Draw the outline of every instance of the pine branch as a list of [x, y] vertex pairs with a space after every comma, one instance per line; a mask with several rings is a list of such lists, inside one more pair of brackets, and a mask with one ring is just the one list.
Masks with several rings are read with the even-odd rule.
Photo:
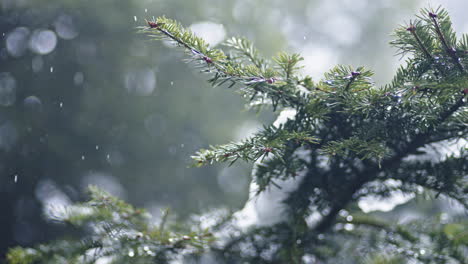
[[[455, 42], [454, 40], [456, 39], [455, 34], [452, 29], [450, 20], [448, 14], [445, 10], [440, 10], [440, 12], [428, 12], [427, 15], [432, 23], [433, 23], [433, 27], [436, 34], [443, 46], [446, 53], [452, 58], [453, 62], [458, 68], [462, 73], [465, 72], [464, 66], [461, 64], [459, 59], [456, 54], [456, 49], [452, 46]], [[438, 21], [441, 20], [441, 24], [443, 25], [445, 34], [442, 31], [441, 26]], [[449, 44], [449, 40], [448, 42], [447, 37], [448, 36], [451, 44]]]
[[379, 161], [383, 159], [388, 153], [387, 149], [382, 143], [375, 139], [371, 141], [365, 141], [360, 139], [356, 137], [351, 137], [351, 138], [339, 141], [332, 141], [322, 148], [322, 151], [328, 155], [334, 156], [335, 155], [342, 155], [346, 154], [351, 155], [346, 152], [351, 151], [355, 153], [362, 159], [369, 159], [374, 158]]
[[462, 148], [460, 157], [448, 157], [443, 161], [436, 163], [432, 161], [421, 162], [421, 161], [403, 161], [398, 168], [390, 171], [386, 175], [386, 177], [400, 180], [404, 183], [417, 185], [432, 190], [438, 194], [444, 194], [456, 200], [466, 208], [468, 209], [468, 186], [465, 178], [465, 174], [468, 170], [468, 152]]
[[[417, 29], [422, 29], [421, 25], [419, 20], [416, 24], [413, 24], [411, 21], [410, 24], [406, 29], [408, 31], [413, 35], [416, 41], [417, 45], [421, 50], [426, 57], [433, 62], [435, 61], [434, 57], [432, 55], [428, 50], [426, 46], [421, 39], [417, 31]], [[426, 42], [432, 40], [428, 39], [430, 40], [426, 40]]]
[[218, 162], [230, 162], [231, 164], [235, 162], [239, 159], [249, 162], [254, 162], [261, 158], [264, 159], [270, 154], [279, 159], [284, 163], [283, 156], [287, 146], [286, 142], [293, 141], [299, 144], [313, 144], [317, 143], [317, 139], [308, 135], [303, 132], [290, 132], [271, 126], [269, 127], [265, 127], [263, 131], [250, 138], [239, 143], [233, 143], [217, 146], [213, 146], [209, 149], [203, 149], [196, 153], [196, 155], [191, 157], [196, 161], [195, 166], [201, 166]]
[[167, 263], [178, 256], [195, 254], [204, 251], [213, 240], [212, 234], [206, 230], [198, 232], [189, 232], [185, 234], [172, 231], [162, 223], [159, 227], [150, 224], [148, 213], [142, 209], [138, 209], [107, 193], [91, 185], [89, 189], [90, 198], [88, 202], [67, 207], [66, 212], [62, 213], [63, 219], [57, 219], [69, 224], [78, 229], [87, 229], [85, 236], [73, 241], [61, 240], [31, 248], [16, 247], [10, 250], [7, 256], [9, 263], [31, 264], [36, 263], [94, 263], [104, 257], [112, 257], [112, 261], [119, 263]]
[[[345, 192], [335, 201], [328, 214], [322, 218], [322, 220], [315, 226], [314, 230], [318, 233], [324, 232], [334, 224], [334, 220], [338, 214], [340, 210], [344, 209], [349, 202], [351, 202], [356, 192], [360, 189], [368, 182], [377, 178], [377, 175], [381, 168], [387, 169], [388, 168], [393, 168], [399, 165], [404, 158], [413, 153], [419, 148], [427, 144], [426, 139], [432, 134], [428, 128], [428, 132], [419, 135], [405, 146], [404, 148], [399, 151], [392, 157], [384, 160], [379, 165], [375, 165], [366, 169], [362, 170], [358, 177], [350, 184]], [[446, 111], [440, 114], [439, 118], [439, 122], [442, 123], [450, 116], [463, 106], [466, 103], [463, 97], [462, 97]]]
[[275, 56], [274, 61], [278, 64], [279, 68], [283, 71], [283, 75], [285, 79], [285, 80], [289, 81], [295, 72], [296, 72], [303, 67], [297, 66], [299, 62], [303, 60], [303, 58], [299, 54], [295, 54], [289, 55], [285, 53], [281, 53], [276, 57]]
[[[264, 100], [268, 97], [275, 110], [278, 105], [295, 108], [306, 104], [307, 98], [293, 86], [285, 85], [273, 70], [252, 65], [245, 66], [233, 60], [228, 59], [222, 50], [210, 48], [203, 39], [196, 36], [189, 30], [184, 28], [176, 21], [162, 17], [158, 17], [155, 21], [147, 21], [148, 26], [141, 28], [140, 32], [158, 40], [161, 36], [172, 41], [188, 50], [192, 60], [201, 62], [201, 66], [204, 68], [203, 72], [215, 75], [208, 81], [215, 86], [230, 82], [230, 88], [237, 83], [246, 87], [240, 90], [243, 95], [250, 98], [250, 101], [258, 100]], [[253, 56], [257, 65], [260, 61], [257, 59], [255, 51], [244, 52], [248, 56]], [[237, 47], [242, 49], [247, 47]], [[241, 45], [249, 45], [245, 43]]]

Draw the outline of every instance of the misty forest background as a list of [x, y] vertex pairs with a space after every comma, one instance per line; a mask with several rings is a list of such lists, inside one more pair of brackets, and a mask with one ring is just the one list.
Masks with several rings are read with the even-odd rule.
[[[389, 47], [390, 33], [401, 22], [407, 20], [422, 6], [442, 4], [449, 10], [456, 32], [468, 32], [468, 25], [464, 13], [468, 6], [466, 1], [447, 1], [296, 0], [290, 1], [268, 0], [140, 0], [126, 1], [104, 0], [0, 0], [0, 254], [4, 255], [7, 248], [17, 245], [27, 246], [58, 237], [67, 232], [66, 227], [55, 222], [54, 209], [84, 199], [84, 191], [89, 184], [94, 184], [137, 206], [148, 208], [157, 222], [163, 208], [170, 207], [173, 215], [183, 219], [193, 214], [221, 207], [235, 210], [243, 206], [248, 194], [251, 165], [215, 166], [188, 168], [191, 155], [201, 148], [247, 137], [264, 123], [274, 121], [274, 116], [267, 111], [260, 114], [250, 111], [239, 111], [244, 105], [243, 99], [233, 92], [225, 89], [211, 89], [197, 70], [184, 64], [182, 52], [170, 52], [167, 47], [148, 41], [143, 35], [135, 34], [136, 27], [144, 24], [144, 20], [163, 15], [176, 19], [210, 42], [214, 47], [230, 36], [247, 36], [268, 58], [281, 50], [299, 52], [305, 57], [304, 72], [318, 79], [326, 70], [339, 63], [365, 66], [376, 70], [377, 85], [389, 82], [400, 62], [393, 49]], [[419, 197], [409, 203], [398, 207], [386, 216], [399, 221], [439, 212], [439, 208], [448, 206], [445, 200], [427, 200]], [[453, 204], [450, 210], [460, 210]]]

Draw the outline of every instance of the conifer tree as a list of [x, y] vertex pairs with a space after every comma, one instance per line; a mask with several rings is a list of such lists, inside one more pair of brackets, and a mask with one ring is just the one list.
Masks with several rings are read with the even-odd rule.
[[[86, 240], [69, 240], [40, 246], [34, 249], [13, 248], [9, 254], [10, 263], [58, 263], [65, 259], [81, 263], [94, 263], [97, 259], [106, 257], [114, 263], [168, 263], [170, 259], [195, 258], [204, 251], [221, 263], [467, 263], [468, 239], [466, 213], [468, 206], [468, 152], [466, 148], [468, 113], [466, 105], [468, 90], [468, 35], [455, 36], [447, 10], [440, 8], [436, 10], [423, 9], [416, 19], [397, 29], [391, 43], [406, 60], [388, 86], [376, 87], [371, 78], [374, 72], [362, 67], [335, 66], [318, 82], [298, 73], [302, 57], [298, 54], [281, 53], [270, 61], [262, 57], [250, 41], [244, 38], [231, 38], [225, 45], [228, 51], [214, 48], [175, 21], [164, 17], [149, 22], [139, 31], [151, 38], [168, 40], [183, 48], [192, 62], [209, 76], [209, 82], [214, 86], [224, 85], [236, 90], [247, 99], [251, 108], [271, 108], [275, 113], [288, 108], [295, 115], [279, 125], [267, 125], [259, 132], [245, 140], [203, 149], [193, 156], [195, 167], [224, 162], [231, 164], [239, 160], [256, 163], [252, 177], [257, 195], [283, 187], [284, 182], [294, 182], [294, 188], [288, 188], [281, 207], [282, 219], [269, 225], [256, 225], [240, 232], [226, 232], [237, 226], [227, 219], [208, 230], [192, 227], [186, 228], [186, 234], [167, 229], [164, 219], [158, 227], [145, 221], [143, 212], [92, 187], [91, 202], [71, 207], [64, 222], [92, 229]], [[465, 211], [459, 215], [452, 215], [449, 221], [436, 217], [415, 220], [404, 227], [365, 213], [355, 204], [364, 197], [386, 197], [396, 190], [408, 194], [418, 195], [422, 192], [452, 200], [463, 207]], [[428, 156], [431, 147], [456, 141], [460, 144], [450, 155]]]

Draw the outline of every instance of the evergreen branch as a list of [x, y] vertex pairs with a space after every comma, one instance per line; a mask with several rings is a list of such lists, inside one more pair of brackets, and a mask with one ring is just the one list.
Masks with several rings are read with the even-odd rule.
[[290, 80], [291, 76], [298, 70], [302, 68], [303, 67], [297, 66], [297, 64], [304, 59], [299, 54], [295, 54], [289, 55], [283, 52], [278, 55], [278, 56], [274, 58], [274, 60], [278, 65], [281, 70], [282, 70], [286, 80]]
[[468, 53], [468, 34], [462, 34], [462, 36], [460, 40], [459, 41], [459, 47], [462, 51], [466, 53], [467, 51]]
[[59, 240], [55, 242], [38, 246], [34, 248], [27, 248], [15, 247], [8, 252], [7, 259], [12, 264], [19, 263], [23, 264], [44, 263], [94, 263], [104, 257], [111, 257], [115, 263], [167, 263], [179, 256], [186, 256], [199, 253], [206, 249], [213, 241], [213, 235], [207, 231], [182, 233], [174, 232], [167, 229], [160, 229], [156, 226], [150, 225], [149, 216], [143, 209], [137, 209], [117, 198], [91, 185], [89, 191], [91, 199], [87, 202], [68, 207], [66, 216], [61, 220], [72, 224], [75, 228], [87, 229], [89, 233], [77, 241]]
[[[162, 17], [158, 17], [155, 21], [147, 21], [148, 26], [139, 31], [153, 37], [163, 36], [188, 50], [194, 60], [201, 61], [206, 73], [211, 73], [214, 75], [209, 81], [213, 86], [221, 85], [227, 82], [231, 83], [231, 87], [237, 83], [245, 86], [241, 91], [245, 96], [250, 97], [250, 102], [259, 99], [264, 100], [265, 96], [270, 100], [275, 110], [278, 105], [294, 108], [306, 104], [307, 100], [303, 95], [292, 86], [282, 85], [281, 79], [276, 76], [276, 72], [267, 68], [259, 68], [254, 65], [249, 65], [245, 66], [233, 60], [228, 59], [222, 50], [216, 49], [211, 49], [204, 40], [194, 35], [191, 31], [184, 28], [176, 21]], [[249, 54], [253, 56], [254, 52]], [[150, 34], [157, 33], [157, 35]]]
[[[457, 71], [453, 71], [446, 65], [451, 62], [462, 73], [466, 72], [461, 59], [466, 56], [466, 52], [460, 51], [459, 53], [456, 48], [456, 36], [452, 28], [448, 13], [443, 9], [439, 9], [435, 11], [424, 9], [421, 16], [418, 16], [419, 19], [410, 22], [409, 26], [401, 27], [395, 31], [395, 35], [396, 39], [390, 42], [391, 44], [399, 49], [399, 54], [404, 55], [408, 53], [415, 55], [415, 58], [409, 60], [406, 68], [400, 68], [397, 73], [392, 83], [393, 88], [405, 84], [406, 80], [412, 82], [423, 79], [424, 80], [433, 79], [440, 82], [441, 78], [451, 79]], [[461, 48], [463, 46], [463, 37], [460, 41]], [[441, 52], [449, 56], [442, 56]]]
[[317, 143], [317, 139], [308, 135], [303, 132], [290, 132], [270, 126], [266, 128], [261, 132], [250, 138], [239, 143], [233, 143], [217, 146], [213, 146], [209, 149], [203, 149], [196, 153], [196, 155], [191, 157], [196, 161], [195, 166], [201, 166], [218, 162], [229, 162], [232, 164], [239, 159], [249, 162], [255, 161], [261, 158], [264, 159], [271, 154], [275, 157], [280, 159], [284, 165], [283, 154], [287, 147], [286, 142], [292, 141], [301, 144], [313, 144]]
[[[283, 188], [274, 181], [277, 180], [281, 180], [287, 177], [291, 177], [293, 178], [297, 176], [299, 172], [306, 170], [307, 166], [306, 162], [292, 155], [287, 155], [294, 152], [298, 148], [299, 144], [291, 146], [287, 146], [284, 151], [283, 155], [279, 157], [274, 157], [256, 165], [255, 171], [253, 175], [254, 177], [253, 179], [258, 186], [257, 194], [259, 194], [265, 190], [272, 185], [279, 189]], [[311, 145], [314, 143], [307, 143], [307, 145]]]
[[463, 95], [462, 97], [459, 97], [455, 104], [452, 105], [448, 110], [441, 113], [438, 118], [439, 123], [443, 123], [444, 122], [451, 116], [461, 108], [467, 103], [467, 100], [466, 100]]
[[[329, 213], [323, 217], [321, 221], [315, 226], [314, 230], [319, 233], [323, 232], [332, 226], [340, 210], [344, 208], [349, 202], [353, 200], [353, 197], [357, 191], [363, 187], [366, 183], [376, 178], [380, 168], [387, 169], [399, 165], [405, 157], [415, 152], [418, 148], [423, 146], [427, 143], [426, 141], [431, 134], [429, 129], [424, 133], [419, 135], [393, 156], [387, 159], [383, 160], [381, 164], [372, 166], [361, 171], [357, 178], [351, 183], [345, 193], [341, 193], [340, 197], [334, 201], [333, 205], [330, 209]], [[465, 99], [462, 97], [446, 111], [439, 115], [439, 123], [442, 123], [465, 104]]]
[[419, 20], [410, 21], [409, 25], [405, 25], [400, 27], [393, 33], [394, 39], [389, 43], [398, 49], [398, 53], [397, 54], [401, 55], [412, 54], [417, 55], [421, 54], [428, 59], [434, 62], [435, 60], [432, 54], [434, 51], [434, 40], [429, 31], [428, 27]]
[[[354, 250], [361, 247], [372, 247], [379, 251], [384, 247], [400, 256], [404, 256], [408, 260], [419, 261], [416, 263], [465, 263], [467, 259], [466, 256], [466, 247], [463, 243], [468, 237], [466, 233], [463, 233], [467, 226], [466, 221], [459, 222], [455, 219], [452, 219], [452, 223], [442, 223], [442, 219], [438, 217], [421, 221], [413, 221], [405, 224], [405, 228], [397, 224], [392, 224], [367, 215], [354, 214], [343, 218], [338, 218], [337, 221], [344, 226], [349, 223], [353, 226], [353, 230], [348, 232], [346, 228], [338, 228], [336, 232], [342, 234], [349, 236], [358, 236], [359, 245], [354, 245], [350, 248]], [[386, 247], [386, 243], [393, 245], [395, 247]], [[396, 263], [403, 263], [403, 259]], [[460, 237], [455, 235], [461, 233]], [[416, 238], [413, 234], [417, 234]]]
[[322, 148], [322, 151], [328, 155], [332, 156], [339, 155], [349, 155], [349, 151], [356, 153], [361, 159], [368, 159], [375, 158], [379, 161], [383, 159], [386, 154], [388, 154], [388, 150], [381, 142], [377, 140], [365, 141], [360, 139], [356, 137], [351, 137], [351, 138], [338, 141], [332, 141], [327, 143], [327, 145]]
[[191, 31], [184, 28], [177, 22], [173, 20], [161, 17], [154, 21], [147, 21], [148, 27], [144, 28], [142, 32], [146, 34], [146, 31], [151, 29], [155, 30], [164, 36], [171, 40], [176, 42], [179, 45], [185, 48], [200, 59], [204, 61], [207, 65], [214, 65], [217, 70], [226, 74], [228, 74], [226, 69], [224, 65], [222, 65], [222, 60], [226, 58], [226, 57], [222, 51], [217, 49], [210, 49], [204, 40], [194, 35]]
[[353, 83], [356, 79], [356, 77], [360, 75], [360, 72], [356, 72], [352, 71], [348, 81], [344, 90], [347, 91], [349, 91], [349, 89]]
[[348, 95], [352, 92], [357, 92], [367, 90], [374, 88], [374, 85], [371, 76], [373, 76], [373, 72], [362, 67], [354, 69], [348, 66], [338, 65], [328, 72], [324, 74], [324, 81], [320, 82], [317, 88], [324, 91], [331, 92], [338, 92], [340, 96], [344, 95]]
[[420, 37], [417, 32], [417, 26], [410, 22], [410, 24], [407, 28], [406, 30], [410, 32], [413, 36], [415, 39], [418, 46], [422, 51], [425, 56], [433, 62], [436, 61], [423, 43]]
[[433, 24], [435, 32], [442, 44], [446, 53], [452, 58], [453, 62], [458, 68], [462, 73], [466, 71], [465, 70], [458, 57], [457, 57], [455, 48], [448, 44], [446, 37], [442, 31], [439, 23], [438, 20], [439, 17], [442, 16], [445, 25], [445, 32], [447, 32], [453, 35], [454, 34], [451, 29], [451, 25], [450, 20], [449, 20], [445, 10], [442, 10], [437, 14], [433, 12], [428, 12], [427, 16], [428, 15]]
[[420, 162], [422, 161], [405, 161], [401, 163], [399, 167], [388, 171], [385, 175], [386, 177], [396, 179], [408, 184], [415, 184], [434, 191], [438, 194], [442, 193], [460, 202], [466, 208], [468, 208], [468, 199], [467, 195], [468, 187], [465, 177], [467, 176], [465, 174], [468, 170], [468, 152], [462, 148], [460, 157], [449, 156], [443, 161], [436, 163], [432, 161]]
[[[406, 65], [398, 68], [396, 73], [390, 85], [385, 86], [384, 89], [391, 91], [397, 89], [399, 89], [406, 84], [410, 85], [414, 82], [421, 80], [421, 76], [432, 76], [428, 73], [433, 65], [433, 63], [431, 60], [427, 61], [422, 61], [418, 58], [410, 58], [406, 60]], [[438, 67], [436, 64], [436, 70]]]

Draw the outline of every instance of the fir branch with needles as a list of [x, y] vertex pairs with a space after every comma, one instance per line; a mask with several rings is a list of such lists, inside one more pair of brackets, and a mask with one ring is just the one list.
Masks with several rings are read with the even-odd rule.
[[[204, 40], [196, 36], [189, 30], [182, 27], [178, 22], [161, 16], [154, 21], [147, 21], [148, 26], [140, 29], [141, 33], [145, 34], [154, 39], [164, 38], [173, 42], [177, 45], [183, 47], [190, 55], [191, 61], [197, 61], [203, 72], [213, 75], [209, 80], [212, 85], [216, 86], [229, 83], [231, 87], [237, 84], [243, 86], [239, 91], [245, 96], [249, 97], [251, 101], [258, 99], [272, 104], [275, 108], [279, 105], [289, 107], [294, 107], [305, 104], [304, 95], [298, 91], [296, 91], [294, 86], [287, 85], [283, 79], [279, 77], [276, 71], [261, 64], [262, 61], [251, 43], [244, 41], [235, 39], [227, 42], [227, 46], [239, 51], [250, 60], [254, 64], [244, 65], [241, 61], [234, 59], [229, 59], [223, 51], [209, 47]], [[293, 92], [287, 91], [293, 89]]]

